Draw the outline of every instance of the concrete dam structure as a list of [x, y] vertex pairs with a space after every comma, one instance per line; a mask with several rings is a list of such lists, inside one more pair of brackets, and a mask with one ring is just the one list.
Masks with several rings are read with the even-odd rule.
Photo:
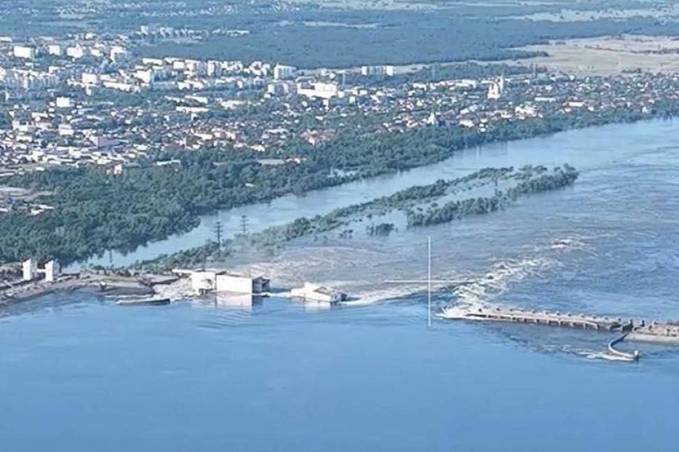
[[620, 343], [626, 340], [631, 341], [679, 345], [679, 324], [653, 321], [649, 322], [642, 320], [636, 322], [632, 320], [624, 321], [620, 318], [613, 318], [602, 316], [518, 309], [502, 307], [473, 307], [451, 306], [443, 310], [439, 317], [446, 319], [456, 320], [517, 323], [567, 328], [574, 328], [591, 331], [621, 333], [608, 343], [608, 349], [611, 356], [627, 361], [637, 361], [640, 355], [638, 351], [631, 353], [620, 351], [614, 348]]

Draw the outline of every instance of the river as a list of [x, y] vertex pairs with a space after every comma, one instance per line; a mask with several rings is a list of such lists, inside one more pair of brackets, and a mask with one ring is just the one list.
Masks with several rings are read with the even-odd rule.
[[0, 402], [0, 434], [4, 448], [15, 452], [40, 450], [289, 451], [418, 451], [525, 451], [677, 450], [676, 418], [679, 353], [671, 348], [639, 346], [644, 358], [637, 364], [612, 363], [601, 358], [609, 335], [511, 325], [495, 326], [448, 322], [435, 318], [431, 330], [426, 327], [427, 309], [423, 283], [389, 281], [420, 279], [426, 275], [426, 236], [432, 235], [434, 276], [439, 279], [467, 279], [471, 284], [452, 290], [437, 286], [435, 310], [450, 302], [492, 302], [521, 306], [650, 318], [679, 318], [675, 284], [679, 273], [679, 122], [653, 121], [580, 130], [465, 151], [441, 163], [403, 173], [224, 212], [203, 219], [199, 227], [177, 239], [154, 243], [128, 256], [114, 255], [117, 265], [205, 242], [217, 217], [233, 232], [247, 214], [251, 231], [387, 194], [411, 185], [462, 175], [481, 167], [571, 163], [582, 172], [573, 188], [524, 198], [503, 212], [424, 229], [401, 230], [388, 237], [297, 241], [273, 256], [239, 256], [234, 264], [260, 269], [284, 286], [309, 279], [345, 288], [361, 301], [331, 310], [312, 309], [284, 299], [270, 298], [250, 308], [230, 308], [208, 300], [187, 300], [164, 307], [123, 308], [86, 293], [40, 299], [0, 311]]
[[266, 203], [259, 203], [221, 211], [202, 217], [199, 226], [188, 232], [174, 235], [164, 240], [152, 242], [138, 248], [133, 252], [123, 253], [112, 251], [72, 265], [70, 271], [87, 265], [123, 266], [189, 248], [203, 245], [215, 236], [215, 225], [218, 220], [222, 223], [226, 238], [242, 231], [242, 218], [246, 216], [248, 232], [258, 232], [268, 227], [288, 223], [301, 216], [310, 217], [327, 213], [333, 209], [387, 195], [414, 185], [430, 183], [438, 179], [459, 177], [484, 167], [535, 165], [540, 164], [551, 166], [570, 162], [584, 170], [615, 162], [645, 151], [649, 147], [667, 145], [668, 135], [679, 130], [679, 123], [667, 121], [646, 121], [634, 124], [616, 125], [565, 132], [550, 136], [507, 143], [500, 143], [457, 152], [450, 158], [438, 163], [395, 174], [360, 181], [310, 192], [302, 196], [291, 195], [278, 198]]

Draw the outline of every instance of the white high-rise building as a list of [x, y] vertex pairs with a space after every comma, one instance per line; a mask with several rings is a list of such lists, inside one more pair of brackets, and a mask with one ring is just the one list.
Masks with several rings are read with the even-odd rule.
[[35, 48], [27, 46], [14, 46], [13, 51], [13, 55], [17, 58], [30, 59], [34, 59], [36, 56], [36, 52]]
[[91, 73], [83, 73], [82, 76], [82, 83], [85, 85], [97, 85], [99, 82], [99, 77], [97, 74]]
[[120, 46], [113, 46], [110, 51], [110, 59], [115, 63], [119, 63], [128, 59], [130, 55], [128, 51], [124, 48]]
[[394, 76], [394, 66], [386, 65], [379, 65], [377, 66], [361, 66], [361, 74], [364, 76]]
[[274, 68], [273, 73], [274, 79], [279, 80], [289, 79], [294, 77], [297, 69], [295, 67], [277, 64]]
[[78, 46], [73, 46], [75, 47], [68, 47], [66, 50], [66, 55], [71, 58], [75, 59], [79, 59], [84, 57], [85, 53], [84, 49], [82, 47]]
[[37, 263], [33, 259], [29, 259], [24, 261], [22, 265], [23, 275], [23, 281], [32, 281], [35, 276], [37, 272]]
[[487, 96], [488, 100], [496, 100], [500, 99], [504, 91], [504, 87], [505, 83], [504, 76], [501, 76], [498, 82], [492, 82], [489, 86]]
[[343, 93], [339, 89], [338, 85], [333, 83], [317, 82], [313, 83], [298, 84], [297, 89], [298, 95], [311, 98], [330, 99], [334, 97], [340, 97]]
[[58, 279], [60, 272], [60, 267], [57, 261], [53, 260], [46, 263], [43, 269], [38, 268], [37, 260], [29, 259], [22, 263], [23, 277], [23, 281], [32, 281], [40, 274], [44, 274], [46, 282], [54, 282]]
[[62, 54], [62, 48], [60, 45], [54, 44], [50, 44], [47, 48], [48, 54], [52, 56], [61, 56]]
[[57, 108], [63, 108], [61, 109], [71, 108], [72, 106], [72, 102], [71, 98], [67, 97], [57, 97], [55, 103]]
[[45, 264], [44, 270], [45, 278], [45, 282], [55, 282], [58, 277], [60, 272], [60, 266], [56, 261], [52, 260]]

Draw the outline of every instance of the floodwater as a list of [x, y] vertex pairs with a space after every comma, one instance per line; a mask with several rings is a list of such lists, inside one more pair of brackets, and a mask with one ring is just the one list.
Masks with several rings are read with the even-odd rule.
[[334, 209], [384, 196], [412, 186], [430, 183], [442, 178], [447, 179], [463, 176], [484, 167], [521, 166], [528, 164], [552, 166], [571, 163], [581, 170], [600, 168], [620, 162], [639, 154], [645, 154], [656, 147], [671, 146], [679, 141], [678, 137], [671, 136], [679, 130], [679, 123], [670, 121], [647, 121], [634, 124], [616, 125], [571, 131], [550, 136], [508, 143], [502, 143], [461, 151], [445, 161], [393, 175], [388, 175], [314, 191], [302, 196], [284, 196], [265, 203], [260, 203], [222, 211], [203, 217], [200, 225], [189, 232], [174, 235], [165, 240], [152, 242], [130, 253], [108, 252], [75, 265], [70, 268], [89, 265], [123, 266], [205, 244], [210, 239], [214, 238], [215, 224], [219, 220], [224, 228], [224, 237], [231, 237], [242, 231], [243, 217], [246, 217], [247, 232], [257, 232], [272, 226], [286, 224], [302, 216], [309, 217], [330, 212]]
[[679, 274], [679, 122], [655, 121], [582, 130], [460, 153], [445, 162], [405, 173], [274, 201], [270, 205], [238, 209], [210, 217], [178, 242], [158, 242], [121, 261], [169, 251], [204, 240], [217, 216], [235, 228], [245, 213], [253, 230], [383, 195], [409, 186], [462, 175], [481, 167], [571, 163], [582, 172], [574, 187], [524, 198], [502, 212], [424, 229], [400, 230], [386, 238], [324, 238], [295, 242], [271, 257], [239, 255], [240, 265], [268, 273], [279, 287], [310, 280], [344, 288], [359, 300], [335, 309], [303, 305], [281, 298], [266, 299], [250, 307], [234, 307], [217, 300], [186, 300], [162, 307], [123, 308], [86, 293], [40, 299], [0, 311], [0, 435], [4, 451], [64, 450], [263, 451], [451, 451], [506, 451], [677, 450], [679, 350], [628, 343], [642, 352], [642, 361], [632, 364], [602, 360], [608, 334], [512, 325], [501, 326], [448, 322], [436, 318], [429, 330], [423, 280], [426, 275], [426, 236], [432, 235], [433, 278], [468, 282], [462, 286], [435, 285], [434, 313], [447, 303], [489, 303], [648, 318], [679, 318], [675, 287]]

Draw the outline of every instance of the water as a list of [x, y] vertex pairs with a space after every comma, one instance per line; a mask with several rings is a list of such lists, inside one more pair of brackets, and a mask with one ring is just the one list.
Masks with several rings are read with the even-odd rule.
[[167, 239], [150, 243], [130, 253], [107, 253], [72, 266], [72, 270], [82, 265], [109, 265], [122, 266], [205, 244], [208, 239], [213, 239], [216, 221], [221, 221], [227, 238], [241, 231], [242, 216], [247, 218], [249, 232], [257, 232], [271, 226], [286, 224], [302, 216], [310, 217], [327, 213], [336, 208], [373, 199], [416, 185], [428, 184], [442, 178], [447, 179], [463, 176], [484, 167], [514, 166], [518, 167], [527, 164], [552, 166], [570, 162], [583, 170], [614, 164], [638, 154], [646, 155], [653, 148], [679, 144], [679, 122], [665, 121], [647, 121], [634, 124], [615, 125], [567, 132], [551, 136], [508, 143], [501, 143], [459, 152], [443, 162], [400, 173], [311, 192], [303, 196], [285, 196], [266, 203], [255, 204], [221, 211], [215, 214], [204, 216], [199, 226], [189, 232], [175, 235]]
[[677, 447], [675, 410], [679, 399], [675, 386], [679, 363], [674, 355], [658, 354], [637, 365], [615, 364], [541, 352], [509, 339], [501, 332], [465, 324], [437, 323], [427, 332], [421, 299], [392, 304], [311, 313], [282, 300], [268, 300], [251, 312], [223, 310], [205, 305], [183, 304], [166, 307], [133, 309], [101, 304], [88, 297], [76, 297], [70, 305], [16, 314], [0, 321], [0, 370], [2, 374], [0, 428], [4, 449], [16, 452], [41, 450], [100, 451], [140, 450], [185, 451], [318, 451], [371, 450], [375, 451], [450, 450], [481, 451], [533, 450], [572, 451], [608, 450], [612, 443], [621, 451], [641, 450], [652, 443], [656, 450], [673, 450]]
[[[437, 287], [434, 304], [483, 302], [650, 318], [679, 318], [675, 287], [679, 271], [678, 233], [679, 123], [659, 121], [570, 132], [550, 137], [468, 151], [437, 165], [394, 176], [316, 192], [302, 198], [287, 198], [251, 211], [251, 225], [259, 227], [386, 194], [413, 184], [460, 175], [484, 166], [573, 163], [582, 173], [574, 188], [525, 198], [504, 212], [425, 229], [399, 231], [386, 238], [327, 239], [296, 241], [274, 256], [237, 256], [242, 265], [267, 271], [280, 286], [308, 279], [340, 286], [362, 299], [353, 305], [330, 310], [314, 309], [283, 299], [267, 299], [251, 308], [232, 309], [206, 301], [186, 301], [164, 307], [123, 308], [86, 293], [42, 299], [0, 311], [0, 434], [4, 451], [62, 450], [265, 451], [369, 450], [564, 451], [616, 450], [677, 450], [676, 428], [678, 352], [666, 347], [639, 346], [644, 356], [638, 364], [614, 363], [600, 359], [609, 335], [514, 325], [497, 326], [436, 321], [428, 331], [424, 284], [391, 281], [420, 279], [426, 275], [426, 235], [433, 236], [434, 278], [468, 280], [462, 288]], [[207, 235], [212, 217], [188, 236]], [[157, 251], [188, 244], [159, 241]], [[239, 220], [242, 209], [219, 214]]]

